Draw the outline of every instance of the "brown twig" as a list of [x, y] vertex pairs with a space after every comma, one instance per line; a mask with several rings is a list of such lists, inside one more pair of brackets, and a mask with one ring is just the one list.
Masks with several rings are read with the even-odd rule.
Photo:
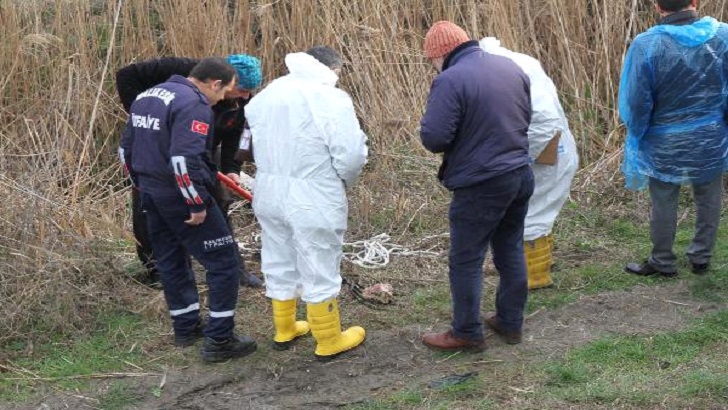
[[4, 380], [40, 381], [51, 382], [53, 381], [68, 380], [97, 379], [133, 378], [136, 377], [158, 377], [163, 375], [156, 373], [107, 373], [105, 374], [73, 375], [69, 376], [49, 377], [16, 377], [4, 378]]

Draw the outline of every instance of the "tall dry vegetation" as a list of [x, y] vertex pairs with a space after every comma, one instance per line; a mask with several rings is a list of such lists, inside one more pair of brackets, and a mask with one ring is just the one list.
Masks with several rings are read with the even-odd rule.
[[[362, 182], [352, 195], [352, 236], [364, 236], [384, 231], [410, 238], [444, 231], [447, 196], [433, 178], [438, 159], [421, 149], [416, 130], [433, 72], [419, 52], [427, 27], [439, 18], [459, 22], [475, 39], [494, 34], [508, 47], [537, 56], [558, 85], [580, 147], [584, 167], [579, 183], [592, 189], [616, 185], [621, 134], [614, 108], [620, 67], [627, 39], [654, 22], [655, 17], [647, 0], [459, 0], [390, 0], [368, 1], [330, 0], [223, 1], [143, 0], [5, 0], [0, 3], [0, 221], [0, 342], [28, 336], [31, 329], [54, 330], [82, 326], [98, 307], [121, 302], [123, 265], [116, 257], [130, 248], [126, 191], [114, 157], [124, 116], [113, 87], [113, 71], [129, 62], [159, 55], [203, 56], [245, 51], [262, 57], [267, 81], [284, 72], [283, 55], [317, 44], [331, 44], [342, 50], [348, 62], [341, 86], [350, 91], [371, 140], [372, 161]], [[721, 19], [726, 0], [704, 1], [702, 10]]]

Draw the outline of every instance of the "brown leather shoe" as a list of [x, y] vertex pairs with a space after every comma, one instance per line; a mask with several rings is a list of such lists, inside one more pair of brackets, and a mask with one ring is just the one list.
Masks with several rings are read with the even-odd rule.
[[498, 322], [496, 312], [488, 312], [485, 316], [485, 322], [489, 328], [501, 336], [504, 341], [508, 344], [518, 344], [522, 342], [522, 331], [518, 330], [519, 331], [506, 330], [501, 328]]
[[485, 350], [485, 344], [484, 340], [477, 341], [458, 338], [452, 334], [452, 330], [441, 333], [433, 333], [425, 334], [422, 339], [423, 344], [429, 347], [437, 350], [452, 351], [470, 351], [477, 352]]

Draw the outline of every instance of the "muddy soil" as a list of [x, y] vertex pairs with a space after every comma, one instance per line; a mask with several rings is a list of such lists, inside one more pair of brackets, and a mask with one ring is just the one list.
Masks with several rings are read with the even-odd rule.
[[[584, 297], [574, 303], [552, 311], [537, 311], [526, 320], [524, 344], [514, 346], [506, 345], [495, 336], [488, 338], [488, 349], [483, 353], [460, 356], [455, 359], [429, 351], [419, 341], [421, 334], [429, 330], [426, 324], [395, 330], [370, 332], [364, 346], [332, 362], [322, 363], [312, 358], [313, 343], [308, 337], [295, 351], [275, 352], [263, 345], [269, 360], [242, 360], [219, 367], [201, 364], [192, 368], [169, 370], [164, 390], [160, 398], [150, 397], [149, 391], [160, 383], [159, 378], [139, 379], [129, 387], [146, 399], [132, 407], [139, 409], [199, 410], [234, 409], [336, 409], [382, 396], [414, 383], [423, 385], [453, 373], [455, 369], [471, 371], [486, 371], [488, 367], [501, 362], [525, 363], [560, 357], [569, 349], [610, 334], [619, 335], [652, 334], [682, 329], [694, 318], [725, 307], [691, 299], [685, 281], [656, 287], [639, 286], [629, 291], [612, 292]], [[66, 409], [99, 408], [93, 398], [64, 395], [49, 397], [41, 403], [25, 408], [40, 409]]]

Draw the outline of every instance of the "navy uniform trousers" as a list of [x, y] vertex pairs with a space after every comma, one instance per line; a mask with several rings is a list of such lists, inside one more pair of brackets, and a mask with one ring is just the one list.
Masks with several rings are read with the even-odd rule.
[[175, 334], [181, 336], [190, 334], [200, 319], [200, 304], [194, 274], [188, 262], [190, 254], [206, 269], [206, 280], [209, 290], [209, 299], [210, 319], [204, 331], [205, 336], [219, 340], [233, 337], [234, 315], [238, 296], [240, 271], [237, 245], [221, 211], [213, 199], [208, 206], [206, 219], [200, 226], [190, 226], [184, 223], [190, 216], [190, 211], [181, 195], [165, 197], [142, 193], [142, 206], [146, 212], [149, 237], [161, 276], [166, 300], [172, 317]]

